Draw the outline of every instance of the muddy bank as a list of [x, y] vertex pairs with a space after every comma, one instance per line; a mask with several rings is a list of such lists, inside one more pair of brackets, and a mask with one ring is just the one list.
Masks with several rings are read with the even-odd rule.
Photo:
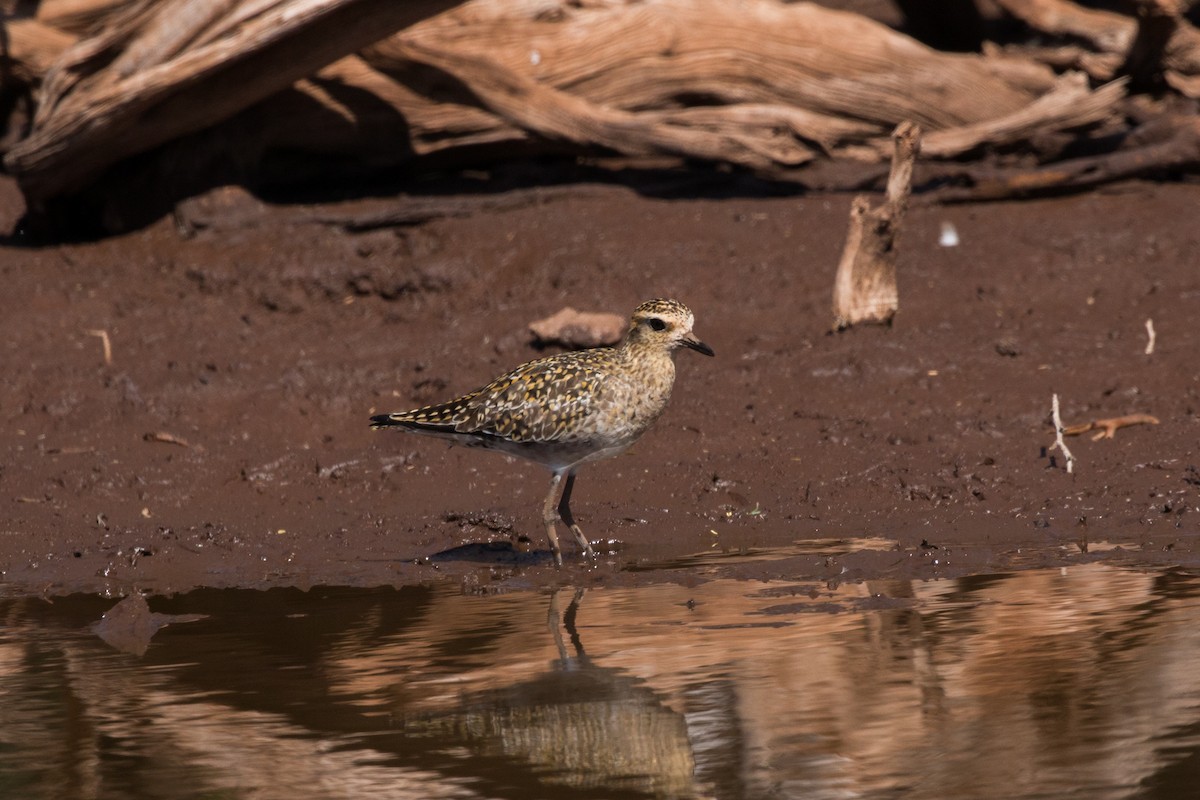
[[[179, 591], [196, 586], [387, 585], [451, 576], [473, 585], [687, 580], [719, 572], [745, 577], [932, 577], [1016, 566], [1101, 559], [1138, 563], [1197, 563], [1198, 389], [1193, 319], [1200, 292], [1194, 186], [1132, 183], [1083, 197], [911, 210], [899, 260], [901, 309], [893, 327], [830, 335], [830, 297], [850, 196], [771, 194], [749, 183], [715, 180], [669, 191], [646, 180], [412, 197], [383, 196], [316, 205], [270, 205], [235, 190], [218, 191], [139, 232], [99, 242], [33, 247], [11, 240], [0, 253], [0, 315], [6, 379], [0, 389], [0, 581], [8, 592]], [[475, 387], [536, 354], [525, 325], [565, 306], [628, 313], [642, 299], [676, 296], [696, 311], [696, 333], [718, 351], [716, 360], [681, 354], [675, 399], [656, 429], [626, 455], [582, 470], [572, 503], [583, 529], [610, 554], [591, 565], [548, 566], [538, 516], [548, 476], [536, 467], [366, 426], [370, 413], [408, 408]], [[1112, 440], [1073, 439], [1074, 475], [1048, 456], [1050, 398], [1057, 392], [1068, 424], [1141, 411], [1161, 421], [1120, 430]], [[0, 190], [1, 227], [11, 230], [22, 212], [18, 193], [7, 183]], [[799, 541], [885, 541], [882, 547], [805, 548]], [[772, 557], [723, 562], [714, 555], [760, 549]], [[960, 234], [957, 248], [938, 245], [946, 223]], [[1147, 319], [1154, 321], [1155, 347], [1148, 355]], [[530, 538], [531, 555], [509, 543]]]

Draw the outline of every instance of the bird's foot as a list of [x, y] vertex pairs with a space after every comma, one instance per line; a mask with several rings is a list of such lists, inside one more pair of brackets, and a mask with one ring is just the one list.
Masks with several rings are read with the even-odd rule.
[[556, 565], [561, 567], [563, 563], [560, 544], [555, 529], [556, 518], [548, 515], [543, 520], [548, 541], [550, 543]]
[[569, 527], [575, 536], [582, 550], [584, 557], [588, 559], [594, 559], [596, 555], [588, 540], [580, 528], [577, 524], [573, 524]]

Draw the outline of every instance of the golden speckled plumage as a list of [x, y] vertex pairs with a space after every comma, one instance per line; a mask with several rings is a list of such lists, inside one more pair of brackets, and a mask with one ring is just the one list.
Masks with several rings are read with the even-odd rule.
[[[693, 314], [678, 301], [658, 299], [643, 303], [634, 311], [625, 337], [619, 345], [556, 355], [528, 362], [477, 390], [450, 401], [418, 409], [371, 417], [372, 427], [398, 427], [421, 434], [445, 438], [463, 445], [494, 449], [544, 465], [555, 473], [543, 517], [557, 561], [562, 562], [553, 523], [559, 517], [570, 526], [588, 555], [591, 549], [570, 516], [569, 502], [576, 467], [585, 462], [615, 455], [634, 443], [662, 413], [670, 397], [675, 377], [673, 351], [684, 346], [712, 356], [712, 350], [692, 336]], [[568, 481], [555, 515], [552, 500], [564, 474]]]

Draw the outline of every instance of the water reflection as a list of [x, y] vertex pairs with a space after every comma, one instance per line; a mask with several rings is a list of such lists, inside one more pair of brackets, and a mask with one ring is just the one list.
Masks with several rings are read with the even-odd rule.
[[149, 601], [154, 636], [141, 656], [105, 645], [93, 626], [116, 602], [95, 597], [0, 600], [0, 797], [45, 798], [462, 798], [697, 797], [740, 798], [1193, 798], [1200, 774], [1200, 577], [1179, 570], [1137, 571], [1092, 565], [923, 583], [894, 581], [839, 586], [716, 581], [691, 588], [674, 585], [537, 594], [465, 595], [448, 586], [395, 589], [209, 590]]
[[397, 704], [394, 710], [406, 733], [442, 738], [446, 745], [466, 748], [474, 757], [501, 757], [530, 767], [544, 783], [583, 789], [625, 790], [662, 797], [690, 797], [696, 794], [692, 779], [694, 767], [684, 715], [664, 705], [659, 695], [625, 670], [598, 666], [585, 653], [575, 620], [583, 593], [576, 590], [560, 623], [558, 592], [549, 601], [548, 627], [559, 656], [545, 672], [523, 676], [515, 670], [496, 687], [466, 689], [447, 707], [413, 713], [409, 703]]

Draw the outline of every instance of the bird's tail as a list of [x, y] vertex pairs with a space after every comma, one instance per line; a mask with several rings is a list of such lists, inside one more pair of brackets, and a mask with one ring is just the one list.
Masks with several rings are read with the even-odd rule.
[[399, 427], [413, 431], [435, 433], [447, 433], [454, 432], [469, 421], [471, 414], [471, 402], [479, 392], [473, 392], [450, 401], [407, 411], [375, 415], [370, 418], [371, 427], [376, 429], [386, 427]]
[[463, 421], [466, 410], [465, 403], [468, 397], [409, 411], [375, 415], [370, 418], [371, 428], [399, 427], [415, 431], [440, 432], [452, 432]]
[[395, 427], [411, 430], [423, 430], [438, 431], [450, 427], [443, 423], [432, 422], [428, 420], [419, 418], [412, 412], [399, 412], [397, 413], [373, 415], [370, 419], [370, 425], [372, 429]]

